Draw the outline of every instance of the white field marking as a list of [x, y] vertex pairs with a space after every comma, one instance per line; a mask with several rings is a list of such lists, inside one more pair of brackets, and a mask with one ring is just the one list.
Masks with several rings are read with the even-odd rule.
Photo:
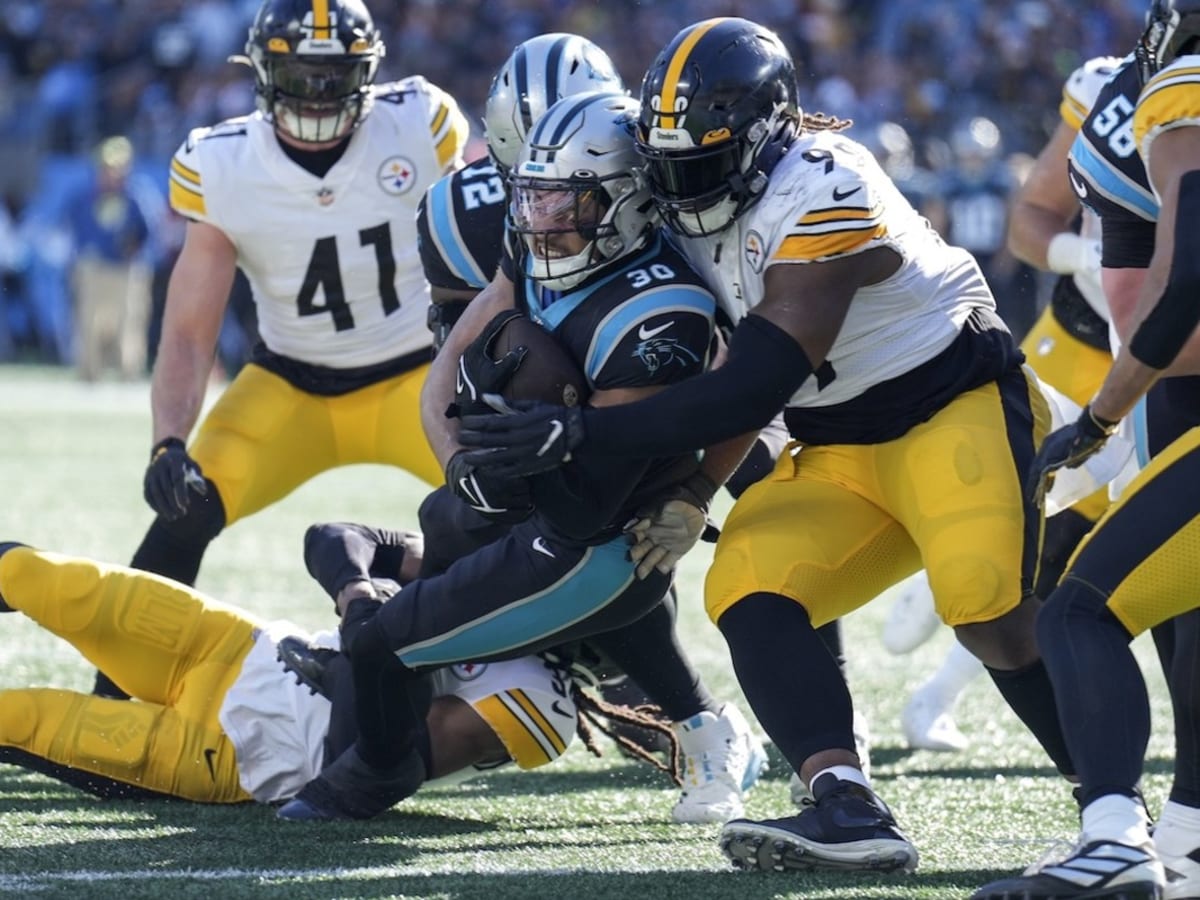
[[595, 875], [599, 871], [608, 871], [614, 874], [643, 874], [668, 871], [656, 866], [623, 866], [618, 870], [598, 869], [594, 866], [560, 867], [533, 870], [516, 867], [509, 869], [486, 863], [482, 865], [464, 868], [461, 864], [444, 867], [382, 866], [351, 868], [276, 869], [239, 868], [213, 869], [148, 869], [121, 871], [75, 870], [30, 874], [0, 873], [0, 892], [9, 892], [44, 889], [56, 884], [135, 881], [257, 881], [261, 883], [284, 880], [361, 880], [404, 877], [425, 877], [462, 874], [471, 872], [531, 876], [548, 876]]

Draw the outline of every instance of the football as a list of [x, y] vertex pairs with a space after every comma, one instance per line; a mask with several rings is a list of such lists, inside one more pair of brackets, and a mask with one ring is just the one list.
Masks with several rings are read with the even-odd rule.
[[586, 399], [588, 391], [586, 379], [578, 364], [554, 336], [526, 316], [519, 316], [509, 320], [499, 332], [492, 344], [491, 355], [493, 360], [498, 360], [515, 347], [524, 346], [529, 350], [502, 393], [506, 400], [538, 401], [563, 406], [581, 405]]

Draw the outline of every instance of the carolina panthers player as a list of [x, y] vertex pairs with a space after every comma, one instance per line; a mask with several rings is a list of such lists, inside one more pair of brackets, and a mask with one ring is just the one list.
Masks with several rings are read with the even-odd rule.
[[[764, 822], [734, 819], [722, 831], [722, 847], [738, 866], [759, 868], [912, 869], [918, 854], [869, 785], [853, 748], [851, 696], [813, 629], [864, 604], [925, 564], [939, 614], [985, 664], [1001, 692], [1064, 773], [1072, 774], [1048, 680], [1035, 648], [1033, 581], [1039, 529], [1020, 482], [1049, 419], [1046, 403], [1022, 368], [1022, 356], [1000, 319], [979, 267], [966, 251], [946, 245], [891, 183], [865, 148], [839, 134], [841, 120], [800, 113], [793, 60], [776, 35], [745, 19], [720, 17], [686, 27], [657, 56], [643, 82], [638, 139], [658, 205], [689, 259], [711, 282], [736, 324], [725, 365], [630, 405], [572, 410], [541, 406], [514, 415], [466, 418], [456, 441], [483, 449], [465, 459], [495, 479], [550, 469], [579, 454], [619, 457], [696, 449], [765, 424], [782, 403], [794, 443], [770, 476], [746, 491], [726, 519], [706, 585], [707, 609], [729, 644], [737, 676], [762, 725], [811, 789], [816, 802], [798, 815]], [[800, 695], [822, 696], [822, 704], [796, 704]], [[707, 454], [703, 468], [721, 480]]]
[[[205, 597], [189, 587], [140, 571], [10, 543], [0, 544], [0, 612], [18, 611], [75, 646], [87, 659], [105, 669], [139, 702], [131, 703], [44, 687], [0, 691], [0, 761], [29, 768], [106, 798], [174, 797], [204, 803], [274, 802], [291, 797], [319, 772], [324, 757], [354, 739], [330, 707], [350, 673], [333, 633], [311, 639], [324, 646], [323, 680], [302, 688], [276, 658], [289, 642], [310, 640], [292, 622], [260, 620], [251, 613]], [[457, 781], [512, 761], [525, 770], [548, 764], [562, 754], [576, 731], [576, 711], [565, 671], [534, 655], [501, 662], [447, 667], [432, 675], [433, 701], [418, 740], [430, 781]], [[371, 583], [385, 592], [414, 577], [422, 558], [421, 536], [340, 523], [313, 527], [306, 537], [306, 555], [323, 559], [325, 576], [353, 567], [341, 547], [369, 544], [373, 554]], [[166, 645], [154, 636], [169, 632], [188, 637]], [[355, 589], [349, 582], [332, 593]]]
[[[432, 291], [430, 324], [436, 350], [471, 299], [490, 281], [501, 260], [507, 192], [504, 181], [516, 166], [524, 137], [550, 106], [564, 97], [598, 90], [627, 93], [608, 55], [590, 41], [574, 34], [554, 33], [532, 37], [517, 46], [495, 74], [487, 99], [485, 122], [489, 156], [443, 178], [429, 189], [419, 207], [417, 221], [422, 263]], [[598, 688], [606, 699], [629, 707], [653, 703], [672, 721], [684, 758], [680, 767], [684, 779], [683, 792], [671, 813], [677, 822], [725, 821], [742, 813], [742, 793], [756, 780], [766, 754], [736, 705], [716, 702], [689, 661], [675, 634], [676, 598], [673, 586], [667, 597], [646, 616], [624, 628], [588, 639], [589, 646], [611, 660], [622, 673]], [[458, 499], [431, 496], [421, 506], [421, 531], [428, 534], [450, 529], [474, 537], [480, 546], [498, 538], [506, 528], [481, 513], [475, 521], [463, 510], [447, 509]], [[629, 732], [630, 739], [662, 737], [648, 732]], [[641, 569], [648, 571], [654, 561], [648, 559]]]
[[[285, 818], [357, 818], [373, 816], [409, 794], [422, 777], [422, 762], [410, 735], [427, 701], [419, 691], [418, 669], [448, 665], [463, 658], [486, 660], [529, 651], [625, 626], [653, 612], [666, 593], [671, 576], [654, 567], [639, 579], [622, 529], [644, 502], [674, 489], [705, 506], [715, 488], [698, 471], [693, 453], [661, 457], [594, 458], [583, 452], [560, 470], [530, 479], [524, 488], [533, 511], [494, 542], [455, 562], [442, 574], [418, 580], [381, 604], [365, 597], [351, 602], [343, 612], [342, 635], [355, 671], [359, 740], [279, 812]], [[522, 312], [553, 334], [576, 360], [588, 381], [592, 406], [620, 405], [701, 372], [710, 361], [716, 300], [695, 272], [661, 236], [648, 189], [633, 173], [636, 160], [632, 130], [639, 104], [620, 92], [570, 95], [551, 106], [529, 133], [514, 171], [511, 229], [521, 251], [519, 262], [505, 256], [503, 277], [516, 285], [517, 308], [510, 303], [482, 329], [473, 301], [438, 357], [466, 350], [462, 371], [469, 384], [495, 386], [490, 357], [480, 351], [503, 322]], [[511, 503], [489, 501], [495, 490], [508, 497], [515, 489], [473, 470], [460, 451], [447, 460], [447, 483], [473, 504], [508, 509]], [[380, 700], [407, 690], [412, 708]]]
[[[1064, 84], [1058, 125], [1010, 205], [1007, 245], [1015, 257], [1037, 268], [1058, 273], [1050, 301], [1020, 346], [1039, 377], [1082, 407], [1100, 385], [1110, 365], [1108, 309], [1100, 281], [1100, 223], [1094, 213], [1083, 211], [1066, 175], [1068, 150], [1100, 91], [1121, 61], [1113, 57], [1096, 57], [1073, 71]], [[975, 658], [956, 642], [937, 671], [914, 691], [901, 714], [901, 727], [910, 746], [936, 750], [960, 750], [969, 743], [953, 719], [953, 707], [966, 686], [984, 671]], [[1108, 491], [1105, 487], [1046, 520], [1035, 594], [1045, 598], [1057, 582], [1072, 551], [1108, 506]], [[904, 583], [885, 624], [884, 643], [895, 652], [908, 652], [930, 637], [939, 623], [924, 574]]]
[[[152, 381], [153, 445], [144, 484], [145, 498], [157, 515], [131, 565], [193, 584], [208, 543], [227, 526], [274, 503], [308, 479], [335, 466], [365, 462], [393, 464], [434, 485], [443, 478], [417, 423], [419, 391], [428, 366], [430, 338], [425, 323], [430, 298], [416, 248], [415, 211], [426, 188], [460, 163], [469, 126], [451, 96], [417, 76], [379, 87], [373, 83], [385, 46], [362, 0], [265, 0], [250, 28], [245, 57], [255, 76], [258, 112], [191, 132], [170, 163], [169, 202], [188, 221], [185, 242], [169, 282], [162, 336]], [[201, 411], [217, 335], [236, 267], [245, 271], [253, 291], [262, 343], [187, 443]]]
[[[987, 885], [974, 897], [1195, 897], [1200, 895], [1200, 807], [1195, 756], [1177, 761], [1172, 792], [1150, 839], [1146, 810], [1136, 789], [1151, 728], [1144, 678], [1128, 644], [1140, 633], [1176, 616], [1174, 659], [1170, 681], [1177, 736], [1191, 736], [1176, 748], [1178, 756], [1193, 752], [1197, 728], [1195, 610], [1196, 538], [1200, 525], [1200, 429], [1192, 428], [1155, 454], [1083, 542], [1039, 618], [1038, 639], [1060, 703], [1066, 737], [1080, 777], [1081, 835], [1072, 853], [1027, 875]], [[1076, 422], [1052, 433], [1043, 444], [1032, 468], [1030, 492], [1039, 496], [1058, 469], [1077, 466], [1101, 449], [1116, 426], [1155, 384], [1170, 385], [1165, 398], [1182, 417], [1197, 425], [1197, 381], [1162, 376], [1198, 373], [1200, 342], [1194, 335], [1200, 315], [1200, 245], [1193, 222], [1200, 209], [1200, 8], [1199, 0], [1153, 0], [1143, 38], [1103, 90], [1070, 150], [1070, 173], [1080, 198], [1102, 218], [1102, 280], [1122, 345], [1104, 383]]]

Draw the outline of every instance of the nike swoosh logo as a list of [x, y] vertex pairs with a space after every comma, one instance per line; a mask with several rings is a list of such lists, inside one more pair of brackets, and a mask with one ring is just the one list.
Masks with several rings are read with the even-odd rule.
[[833, 189], [832, 196], [835, 201], [841, 201], [851, 196], [861, 190], [862, 186], [861, 185], [843, 193], [836, 188]]
[[551, 558], [556, 558], [556, 556], [550, 548], [546, 544], [543, 537], [539, 536], [532, 541], [532, 546], [535, 551], [543, 554]]
[[1087, 184], [1077, 179], [1073, 170], [1068, 169], [1068, 175], [1072, 186], [1078, 196], [1082, 198], [1087, 195]]
[[573, 714], [562, 707], [559, 700], [554, 700], [551, 704], [551, 709], [556, 713], [567, 718], [574, 718]]
[[556, 419], [551, 421], [551, 427], [550, 432], [546, 440], [536, 453], [536, 456], [542, 457], [558, 439], [562, 434], [564, 430], [564, 426], [560, 420]]
[[879, 816], [870, 814], [862, 815], [857, 815], [839, 807], [834, 807], [830, 816], [832, 823], [841, 828], [879, 828], [885, 825]]
[[639, 327], [638, 336], [640, 340], [648, 340], [661, 333], [672, 326], [674, 324], [673, 320], [665, 324], [651, 329], [643, 325]]
[[215, 783], [217, 779], [215, 772], [215, 768], [213, 760], [217, 752], [215, 748], [208, 748], [203, 751], [205, 760], [212, 780]]

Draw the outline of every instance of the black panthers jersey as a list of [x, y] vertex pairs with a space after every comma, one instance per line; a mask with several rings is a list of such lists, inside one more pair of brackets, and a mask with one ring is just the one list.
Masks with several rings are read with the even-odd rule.
[[1095, 212], [1102, 221], [1102, 265], [1108, 268], [1146, 268], [1153, 253], [1155, 225], [1159, 208], [1134, 138], [1134, 111], [1143, 86], [1136, 61], [1129, 55], [1102, 88], [1089, 114], [1080, 128], [1069, 154], [1069, 178], [1081, 202]]
[[501, 256], [506, 210], [506, 194], [502, 176], [491, 161], [485, 157], [443, 178], [430, 187], [420, 203], [417, 214], [418, 240], [421, 261], [426, 278], [432, 286], [454, 290], [480, 290], [488, 284], [495, 273]]
[[[505, 257], [505, 273], [513, 276], [517, 306], [554, 335], [578, 363], [592, 390], [669, 385], [707, 370], [710, 361], [716, 311], [715, 297], [684, 257], [658, 233], [646, 248], [605, 269], [569, 291], [549, 291], [516, 270], [511, 257]], [[695, 470], [698, 461], [695, 454], [652, 460], [639, 481], [607, 524], [604, 537], [621, 527], [639, 506]], [[589, 478], [606, 483], [597, 466], [628, 466], [629, 460], [618, 457], [595, 457], [589, 460]]]

